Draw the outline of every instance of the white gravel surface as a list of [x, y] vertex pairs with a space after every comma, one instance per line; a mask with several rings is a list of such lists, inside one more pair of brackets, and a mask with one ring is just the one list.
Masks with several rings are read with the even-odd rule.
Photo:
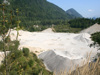
[[[89, 53], [91, 52], [91, 61], [93, 56], [94, 57], [97, 53], [97, 48], [91, 47], [90, 49], [89, 45], [94, 41], [91, 41], [90, 36], [90, 34], [86, 33], [75, 34], [73, 33], [56, 33], [52, 32], [52, 31], [50, 28], [41, 32], [30, 32], [21, 30], [19, 31], [19, 35], [18, 40], [20, 41], [20, 45], [19, 48], [21, 48], [26, 47], [30, 49], [30, 51], [36, 53], [40, 59], [42, 59], [44, 63], [47, 66], [45, 67], [51, 71], [55, 71], [54, 70], [60, 71], [61, 69], [65, 69], [65, 68], [69, 69], [74, 65], [80, 65], [81, 66], [82, 61], [86, 60]], [[12, 30], [11, 33], [11, 40], [15, 40], [16, 38], [16, 32], [17, 34], [16, 30]], [[71, 63], [72, 62], [73, 65], [72, 66]]]

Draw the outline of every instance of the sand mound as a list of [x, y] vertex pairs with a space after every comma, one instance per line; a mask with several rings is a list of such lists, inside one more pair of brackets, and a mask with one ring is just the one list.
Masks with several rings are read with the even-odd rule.
[[74, 37], [75, 40], [86, 43], [88, 44], [91, 39], [90, 40], [90, 35], [87, 33], [83, 33], [81, 34], [77, 35], [79, 36]]
[[100, 25], [96, 23], [97, 24], [95, 24], [92, 26], [88, 28], [81, 31], [80, 33], [87, 33], [92, 34], [96, 32], [100, 32]]
[[[66, 51], [57, 51], [57, 50], [50, 50], [50, 51], [47, 51], [39, 55], [39, 58], [42, 59], [46, 67], [47, 67], [48, 70], [50, 70], [50, 71], [55, 71], [56, 70], [57, 73], [60, 72], [64, 70], [65, 71], [65, 70], [68, 71], [71, 67], [75, 67], [75, 65], [83, 66], [81, 64], [82, 61], [84, 60], [85, 61], [86, 59], [84, 59], [83, 57], [79, 57], [76, 55], [76, 58], [72, 58], [70, 59], [70, 57], [73, 57], [73, 55], [70, 55], [70, 53]], [[59, 52], [59, 53], [58, 52]], [[74, 55], [75, 56], [75, 55]], [[78, 57], [78, 58], [77, 57]]]
[[53, 28], [50, 28], [43, 30], [42, 33], [54, 33], [52, 29]]

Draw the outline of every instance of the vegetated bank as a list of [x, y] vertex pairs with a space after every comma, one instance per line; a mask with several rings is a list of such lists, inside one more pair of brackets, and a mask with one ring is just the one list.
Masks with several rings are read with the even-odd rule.
[[55, 23], [54, 28], [56, 32], [73, 32], [75, 32], [73, 33], [79, 32], [84, 29], [89, 27], [95, 24], [96, 23], [100, 24], [99, 23], [100, 19], [98, 17], [96, 20], [85, 18], [76, 18], [78, 19], [74, 19], [67, 21], [62, 21], [58, 24], [56, 25]]
[[[24, 75], [40, 75], [38, 74], [43, 75], [52, 75], [52, 73], [46, 70], [45, 66], [44, 65], [41, 60], [39, 60], [37, 56], [36, 55], [36, 54], [30, 52], [28, 48], [24, 48], [21, 50], [18, 49], [19, 43], [19, 41], [15, 41], [17, 40], [13, 41], [9, 41], [10, 43], [8, 44], [10, 44], [9, 48], [10, 52], [7, 57], [7, 62], [8, 74], [11, 75], [21, 75], [19, 74]], [[6, 62], [4, 61], [3, 60], [1, 65], [0, 63], [0, 74], [4, 74], [3, 75], [5, 74], [6, 67], [4, 63]], [[2, 49], [2, 41], [0, 41], [0, 52]], [[6, 45], [6, 49], [9, 49], [7, 47]]]

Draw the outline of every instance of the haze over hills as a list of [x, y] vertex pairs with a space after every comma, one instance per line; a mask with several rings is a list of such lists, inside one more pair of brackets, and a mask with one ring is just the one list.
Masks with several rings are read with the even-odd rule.
[[83, 16], [76, 11], [76, 10], [72, 8], [68, 10], [65, 12], [73, 17], [71, 18], [83, 18]]

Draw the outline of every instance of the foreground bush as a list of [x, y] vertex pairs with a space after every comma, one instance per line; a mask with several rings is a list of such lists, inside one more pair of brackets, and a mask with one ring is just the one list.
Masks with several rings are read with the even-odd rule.
[[[8, 60], [7, 61], [8, 73], [6, 74], [13, 75], [52, 75], [52, 73], [46, 70], [44, 65], [41, 60], [40, 61], [34, 53], [30, 53], [29, 50], [30, 49], [24, 48], [22, 49], [24, 50], [18, 50], [18, 49], [14, 51], [14, 50], [10, 52], [8, 56], [7, 55]], [[6, 66], [4, 65], [5, 61], [3, 61], [3, 63], [0, 67], [0, 75], [5, 75]]]

